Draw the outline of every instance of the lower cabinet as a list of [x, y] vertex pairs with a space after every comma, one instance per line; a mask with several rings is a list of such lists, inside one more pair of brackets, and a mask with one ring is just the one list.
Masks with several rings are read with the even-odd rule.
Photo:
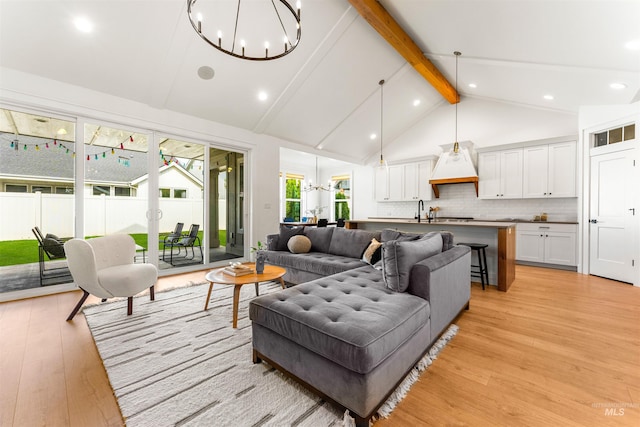
[[577, 266], [577, 248], [576, 243], [577, 229], [577, 225], [573, 224], [537, 223], [518, 223], [516, 230], [516, 261], [522, 261], [570, 266]]

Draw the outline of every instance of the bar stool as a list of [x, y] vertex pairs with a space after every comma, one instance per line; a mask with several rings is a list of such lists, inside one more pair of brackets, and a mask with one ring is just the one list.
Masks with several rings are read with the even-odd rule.
[[470, 243], [459, 243], [460, 245], [464, 245], [470, 247], [472, 251], [476, 251], [478, 260], [478, 265], [471, 265], [471, 277], [476, 277], [481, 279], [482, 289], [485, 290], [485, 281], [488, 286], [489, 283], [487, 265], [486, 254], [485, 250], [488, 246], [488, 244]]

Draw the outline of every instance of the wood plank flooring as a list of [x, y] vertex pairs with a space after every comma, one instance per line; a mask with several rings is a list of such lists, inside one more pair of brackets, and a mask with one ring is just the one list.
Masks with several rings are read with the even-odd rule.
[[[471, 308], [456, 321], [461, 329], [388, 419], [378, 421], [375, 427], [444, 425], [495, 426], [640, 426], [640, 289], [613, 281], [564, 271], [517, 265], [516, 279], [508, 293], [498, 292], [493, 286], [483, 292], [478, 284], [472, 284]], [[100, 359], [82, 313], [69, 323], [64, 320], [80, 296], [79, 291], [0, 304], [0, 426], [121, 426], [123, 421]], [[157, 291], [204, 280], [205, 271], [161, 278]]]

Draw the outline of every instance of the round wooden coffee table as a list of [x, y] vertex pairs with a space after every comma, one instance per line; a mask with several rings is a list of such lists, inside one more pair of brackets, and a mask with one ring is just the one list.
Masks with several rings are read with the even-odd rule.
[[[241, 276], [234, 276], [223, 273], [223, 268], [213, 270], [206, 274], [205, 278], [210, 284], [204, 308], [205, 312], [208, 309], [209, 301], [214, 284], [234, 285], [233, 308], [233, 328], [237, 328], [238, 307], [239, 301], [240, 290], [243, 285], [253, 283], [255, 284], [256, 296], [259, 296], [259, 283], [269, 281], [278, 280], [284, 290], [285, 286], [282, 276], [287, 272], [284, 268], [271, 265], [265, 265], [264, 270], [262, 274], [248, 274]], [[255, 271], [255, 263], [246, 263], [242, 264], [247, 266]]]

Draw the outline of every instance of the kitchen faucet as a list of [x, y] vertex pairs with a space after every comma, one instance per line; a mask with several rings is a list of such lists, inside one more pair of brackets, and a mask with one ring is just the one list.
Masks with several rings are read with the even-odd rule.
[[424, 203], [422, 199], [421, 198], [418, 202], [418, 211], [416, 216], [418, 224], [419, 223], [421, 222], [421, 217], [420, 212], [422, 207], [422, 211], [424, 211]]

